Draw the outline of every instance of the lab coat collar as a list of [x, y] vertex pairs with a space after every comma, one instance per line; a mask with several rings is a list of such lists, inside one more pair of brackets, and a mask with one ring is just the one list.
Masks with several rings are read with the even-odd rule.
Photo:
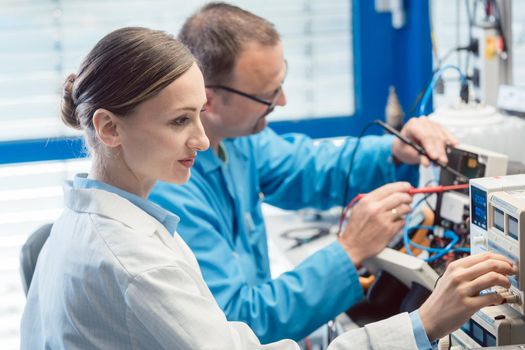
[[224, 142], [224, 146], [227, 150], [229, 152], [234, 152], [236, 153], [238, 157], [243, 158], [243, 160], [248, 160], [249, 158], [248, 148], [243, 142], [247, 141], [250, 138], [254, 137], [256, 135], [250, 135], [248, 136], [241, 137], [237, 138], [227, 139]]
[[116, 194], [104, 190], [94, 189], [80, 189], [74, 188], [71, 181], [67, 181], [64, 185], [65, 206], [74, 211], [82, 213], [90, 213], [111, 218], [118, 221], [131, 228], [150, 236], [156, 232], [157, 226], [154, 219], [144, 211], [133, 204], [129, 201]]
[[92, 178], [88, 178], [88, 174], [84, 173], [76, 175], [73, 181], [73, 187], [76, 189], [87, 189], [91, 188], [95, 189], [104, 190], [111, 193], [114, 193], [129, 201], [134, 205], [141, 209], [161, 223], [171, 234], [176, 231], [177, 226], [180, 221], [179, 217], [154, 203], [137, 195], [111, 185]]
[[215, 170], [220, 167], [222, 162], [219, 158], [214, 152], [211, 147], [209, 149], [198, 154], [196, 161], [196, 166], [197, 166], [201, 167], [205, 174], [206, 173], [207, 173]]
[[[203, 152], [199, 153], [197, 159], [197, 163], [202, 169], [205, 173], [213, 171], [220, 167], [224, 163], [214, 151], [211, 147], [209, 149]], [[246, 160], [249, 158], [247, 147], [243, 147], [239, 144], [240, 140], [251, 137], [251, 136], [244, 137], [225, 139], [222, 144], [224, 151], [228, 154], [228, 158], [232, 157], [232, 153], [236, 153], [235, 156], [240, 157]]]

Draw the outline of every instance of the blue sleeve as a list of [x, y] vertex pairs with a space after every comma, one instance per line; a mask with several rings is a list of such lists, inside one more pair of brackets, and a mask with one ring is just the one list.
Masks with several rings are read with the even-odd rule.
[[[277, 278], [260, 283], [255, 282], [253, 276], [244, 275], [243, 264], [250, 264], [234, 251], [234, 242], [220, 233], [221, 222], [228, 218], [221, 218], [221, 213], [211, 209], [204, 190], [193, 187], [186, 193], [181, 192], [181, 188], [177, 187], [178, 195], [173, 194], [173, 187], [165, 184], [158, 184], [151, 198], [157, 203], [180, 216], [181, 220], [178, 231], [196, 255], [204, 278], [217, 301], [230, 321], [241, 321], [247, 323], [263, 344], [286, 338], [298, 340], [303, 338], [332, 318], [345, 311], [364, 297], [356, 271], [347, 254], [340, 244], [336, 242], [313, 254], [292, 271], [283, 274]], [[196, 186], [194, 181], [189, 186]], [[254, 273], [265, 273], [260, 270]]]
[[369, 192], [387, 183], [401, 180], [414, 181], [417, 177], [417, 166], [411, 166], [397, 167], [394, 163], [391, 151], [393, 138], [389, 136], [364, 136], [359, 143], [353, 163], [351, 176], [349, 178], [350, 186], [347, 190], [347, 197], [343, 199], [344, 188], [343, 184], [347, 176], [352, 155], [357, 143], [357, 139], [350, 137], [345, 140], [342, 145], [337, 146], [329, 141], [323, 141], [316, 143], [307, 136], [299, 134], [288, 134], [280, 137], [268, 128], [258, 138], [256, 161], [260, 176], [260, 187], [265, 196], [265, 201], [271, 204], [284, 209], [298, 209], [308, 207], [319, 209], [326, 209], [331, 207], [348, 203], [356, 194]]
[[432, 346], [428, 338], [420, 317], [418, 309], [409, 314], [412, 324], [413, 331], [417, 346], [419, 350], [425, 350], [432, 349]]

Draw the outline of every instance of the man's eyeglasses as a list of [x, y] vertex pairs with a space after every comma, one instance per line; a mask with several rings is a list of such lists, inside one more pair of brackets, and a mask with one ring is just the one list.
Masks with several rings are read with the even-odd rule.
[[227, 86], [221, 85], [206, 85], [207, 88], [219, 89], [233, 93], [247, 98], [267, 106], [271, 106], [274, 105], [280, 94], [282, 90], [282, 88], [280, 85], [276, 92], [272, 100], [271, 101], [266, 99], [261, 98], [255, 95], [249, 94], [244, 92]]
[[244, 97], [264, 105], [268, 107], [265, 115], [271, 112], [275, 107], [277, 103], [282, 92], [282, 85], [286, 76], [288, 72], [288, 65], [285, 59], [285, 75], [281, 83], [275, 92], [271, 100], [261, 98], [255, 95], [244, 92], [224, 85], [216, 84], [210, 85], [206, 85], [207, 88], [219, 89], [233, 93]]

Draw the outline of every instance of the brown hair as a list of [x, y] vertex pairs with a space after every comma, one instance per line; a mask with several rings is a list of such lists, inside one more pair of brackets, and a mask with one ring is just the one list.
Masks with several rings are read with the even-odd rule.
[[92, 118], [95, 111], [100, 108], [104, 108], [121, 117], [132, 112], [139, 104], [153, 97], [163, 89], [187, 71], [195, 61], [189, 50], [179, 41], [171, 35], [161, 31], [138, 27], [130, 27], [116, 30], [103, 37], [89, 53], [82, 63], [77, 74], [72, 74], [67, 77], [64, 84], [61, 108], [61, 117], [65, 124], [77, 129], [85, 129], [87, 133], [87, 141], [92, 148], [97, 144], [93, 130]]
[[189, 48], [200, 63], [206, 84], [220, 84], [229, 80], [238, 56], [247, 43], [255, 42], [262, 45], [275, 45], [280, 41], [280, 37], [272, 23], [254, 14], [232, 5], [220, 2], [214, 2], [206, 5], [187, 19], [179, 33], [178, 38]]

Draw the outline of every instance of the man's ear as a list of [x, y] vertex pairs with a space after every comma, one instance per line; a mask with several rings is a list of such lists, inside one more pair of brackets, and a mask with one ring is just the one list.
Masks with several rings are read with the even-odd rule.
[[214, 89], [207, 88], [205, 89], [207, 101], [204, 107], [207, 113], [214, 113], [214, 108], [218, 97], [213, 90]]
[[118, 146], [122, 143], [119, 135], [117, 126], [118, 122], [118, 117], [111, 112], [105, 109], [101, 108], [96, 110], [93, 116], [93, 125], [98, 138], [102, 143], [108, 147], [113, 148]]

